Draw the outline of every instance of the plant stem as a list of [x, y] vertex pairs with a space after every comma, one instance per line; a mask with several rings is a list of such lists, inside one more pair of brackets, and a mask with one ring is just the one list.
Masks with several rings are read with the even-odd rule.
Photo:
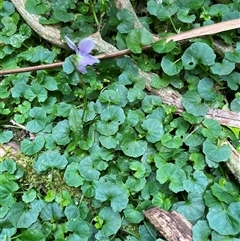
[[178, 33], [178, 32], [174, 24], [174, 21], [173, 23], [171, 16], [169, 19], [173, 27], [175, 32]]
[[98, 21], [94, 7], [94, 2], [93, 4], [91, 0], [90, 2], [90, 6], [93, 14], [93, 16], [97, 25], [98, 27], [99, 25], [99, 21]]

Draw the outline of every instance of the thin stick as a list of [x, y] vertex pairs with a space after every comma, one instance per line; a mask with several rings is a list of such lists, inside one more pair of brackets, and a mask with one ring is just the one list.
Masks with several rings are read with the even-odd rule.
[[[170, 36], [166, 39], [166, 43], [167, 42], [171, 40], [176, 41], [180, 41], [198, 37], [208, 35], [210, 35], [226, 31], [235, 29], [240, 28], [240, 19], [233, 19], [235, 20], [231, 20], [202, 27], [195, 29], [190, 30], [182, 33], [171, 36]], [[16, 69], [6, 70], [0, 70], [0, 76], [17, 73], [28, 72], [40, 70], [49, 69], [60, 67], [62, 66], [63, 62], [57, 62], [59, 63], [54, 63], [50, 64], [33, 66], [20, 68]], [[118, 57], [129, 54], [132, 52], [128, 49], [124, 49], [119, 51], [107, 54], [102, 54], [95, 56], [96, 58], [100, 59], [113, 58]], [[145, 50], [151, 48], [151, 45], [146, 45], [148, 46], [143, 46], [142, 49]]]

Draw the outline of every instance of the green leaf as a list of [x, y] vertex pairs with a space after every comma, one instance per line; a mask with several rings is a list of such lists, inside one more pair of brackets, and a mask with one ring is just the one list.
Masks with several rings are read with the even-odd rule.
[[146, 119], [148, 120], [143, 121], [143, 123], [141, 125], [142, 128], [147, 131], [146, 136], [147, 141], [151, 143], [155, 143], [159, 141], [163, 135], [164, 133], [163, 126], [161, 122], [159, 120], [151, 118]]
[[119, 144], [119, 140], [114, 136], [100, 136], [99, 139], [100, 142], [105, 148], [110, 149], [114, 148]]
[[210, 16], [215, 16], [219, 17], [224, 15], [225, 14], [229, 12], [229, 9], [227, 5], [223, 4], [215, 4], [211, 6], [210, 5], [209, 11], [210, 12], [208, 12]]
[[107, 182], [100, 185], [96, 188], [95, 198], [101, 202], [110, 201], [110, 205], [114, 213], [115, 212], [119, 212], [126, 208], [126, 207], [128, 203], [128, 196], [125, 189], [121, 186], [117, 184], [109, 183], [111, 182]]
[[189, 193], [191, 192], [196, 194], [200, 194], [204, 192], [208, 184], [208, 181], [206, 175], [201, 171], [195, 171], [193, 174], [193, 175], [192, 179], [188, 179], [183, 181], [183, 186], [185, 190]]
[[49, 221], [53, 222], [59, 220], [63, 217], [64, 217], [64, 214], [60, 206], [60, 205], [55, 202], [54, 203], [50, 203], [43, 207], [42, 211], [41, 209], [40, 218], [44, 221]]
[[81, 240], [82, 241], [88, 241], [90, 237], [91, 233], [91, 231], [88, 223], [85, 221], [79, 218], [71, 220], [69, 220], [66, 224], [66, 229], [68, 232], [72, 232], [73, 233], [69, 235], [68, 238], [69, 241]]
[[8, 143], [13, 137], [13, 131], [4, 131], [0, 133], [0, 144]]
[[54, 7], [53, 17], [58, 20], [65, 23], [69, 22], [73, 20], [75, 15], [72, 13], [67, 12], [68, 5], [67, 2], [60, 2], [60, 4], [59, 2], [55, 8]]
[[15, 174], [13, 173], [17, 170], [17, 166], [15, 161], [11, 159], [5, 159], [5, 160], [0, 162], [0, 174], [1, 174], [6, 171], [10, 174]]
[[120, 214], [115, 211], [114, 211], [109, 207], [105, 207], [100, 211], [99, 216], [104, 222], [104, 223], [102, 227], [101, 231], [103, 234], [108, 236], [116, 234], [119, 229], [120, 229], [122, 222], [122, 220]]
[[220, 124], [216, 121], [212, 119], [206, 119], [202, 122], [205, 127], [205, 128], [202, 129], [202, 132], [203, 136], [208, 137], [206, 138], [213, 139], [219, 137], [222, 131], [222, 128]]
[[0, 6], [1, 11], [0, 12], [0, 16], [8, 16], [12, 15], [15, 11], [15, 9], [12, 3], [7, 1], [2, 1], [0, 4], [2, 4], [2, 9]]
[[162, 68], [165, 73], [170, 76], [173, 76], [177, 74], [183, 69], [182, 62], [180, 61], [174, 61], [174, 55], [172, 54], [168, 54], [166, 55], [162, 58], [161, 65]]
[[61, 208], [63, 207], [70, 206], [68, 205], [72, 204], [72, 200], [71, 195], [68, 191], [64, 190], [61, 190], [58, 194], [57, 192], [55, 199], [58, 204], [60, 204]]
[[48, 119], [46, 115], [46, 112], [40, 107], [35, 107], [30, 110], [29, 115], [34, 119], [30, 121], [29, 121], [26, 126], [29, 131], [35, 133], [36, 133], [44, 129], [48, 121]]
[[207, 101], [214, 101], [216, 99], [217, 95], [214, 90], [214, 84], [212, 79], [206, 77], [206, 78], [201, 79], [199, 82], [197, 87], [199, 95], [204, 99]]
[[207, 219], [209, 223], [210, 228], [211, 228], [217, 232], [222, 235], [235, 235], [240, 232], [240, 202], [233, 202], [225, 209], [218, 207], [214, 207], [209, 209], [209, 213], [207, 215]]
[[86, 157], [82, 160], [81, 161], [79, 167], [79, 171], [82, 177], [83, 177], [87, 180], [90, 181], [94, 180], [98, 180], [100, 175], [100, 173], [95, 166], [95, 164], [93, 160], [89, 155], [88, 157]]
[[190, 192], [186, 201], [179, 202], [174, 204], [173, 207], [174, 211], [175, 210], [184, 216], [187, 220], [191, 221], [195, 221], [197, 220], [204, 215], [205, 207], [203, 200], [202, 194], [200, 194], [196, 195], [196, 193], [192, 193]]
[[145, 113], [152, 113], [153, 110], [157, 107], [162, 106], [162, 101], [158, 96], [152, 95], [146, 95], [142, 102], [142, 108]]
[[36, 197], [36, 191], [34, 189], [30, 189], [30, 190], [24, 193], [22, 197], [22, 200], [26, 203], [31, 203]]
[[58, 152], [54, 151], [46, 151], [38, 157], [35, 161], [33, 165], [34, 170], [39, 174], [49, 169], [51, 169], [56, 168], [61, 170], [65, 168], [68, 162], [65, 156], [59, 154]]
[[126, 182], [126, 186], [131, 194], [133, 195], [133, 194], [138, 192], [142, 190], [146, 183], [146, 179], [145, 178], [141, 178], [139, 179], [129, 176]]
[[82, 176], [80, 175], [79, 170], [79, 164], [74, 162], [70, 164], [66, 167], [64, 174], [64, 179], [65, 181], [69, 186], [78, 187], [83, 184], [84, 180]]
[[143, 178], [146, 172], [146, 168], [145, 168], [144, 164], [138, 161], [133, 161], [132, 163], [131, 161], [130, 168], [131, 170], [135, 171], [133, 175], [135, 177], [138, 179]]
[[66, 120], [65, 120], [58, 122], [58, 124], [53, 128], [52, 133], [52, 137], [55, 142], [59, 145], [65, 145], [69, 143], [70, 143], [71, 140], [69, 136], [70, 131], [69, 122]]
[[123, 9], [119, 11], [116, 16], [120, 22], [121, 23], [117, 26], [117, 30], [122, 34], [124, 34], [130, 32], [133, 28], [134, 30], [134, 18], [133, 13], [126, 9]]
[[32, 224], [36, 222], [39, 215], [39, 214], [38, 210], [34, 210], [33, 208], [29, 209], [27, 209], [27, 205], [22, 202], [18, 202], [14, 204], [9, 211], [10, 214], [9, 219], [15, 228], [29, 228]]
[[162, 184], [163, 184], [169, 181], [170, 182], [169, 187], [169, 189], [176, 193], [177, 193], [184, 190], [183, 183], [183, 182], [186, 178], [186, 175], [184, 171], [176, 165], [175, 165], [171, 163], [169, 163], [162, 165], [157, 171], [157, 175], [156, 177], [158, 181]]
[[134, 88], [129, 89], [127, 96], [127, 97], [130, 103], [131, 102], [132, 102], [140, 100], [144, 98], [145, 94], [146, 93], [142, 90], [138, 88], [134, 87]]
[[227, 83], [228, 87], [232, 90], [237, 90], [239, 88], [240, 84], [240, 73], [238, 72], [232, 72], [232, 73], [226, 76], [223, 76], [223, 78], [226, 82], [227, 80]]
[[[72, 131], [78, 133], [82, 130], [82, 114], [80, 114], [80, 113], [73, 105], [70, 110], [69, 117], [69, 126]], [[66, 125], [66, 122], [65, 123]]]
[[211, 241], [238, 241], [240, 240], [239, 238], [235, 238], [235, 236], [223, 235], [225, 236], [218, 234], [220, 233], [218, 233], [214, 231], [211, 233], [212, 240], [211, 238]]
[[19, 188], [18, 184], [17, 183], [13, 181], [9, 181], [6, 177], [5, 175], [1, 174], [0, 183], [0, 203], [1, 205], [6, 207], [10, 207], [15, 203], [14, 192], [18, 190]]
[[22, 232], [19, 238], [20, 241], [45, 241], [46, 239], [46, 237], [41, 230], [32, 228], [31, 229], [25, 230]]
[[140, 223], [144, 218], [144, 217], [143, 213], [135, 209], [133, 205], [131, 204], [129, 204], [124, 210], [124, 215], [127, 221], [131, 223]]
[[48, 10], [50, 10], [47, 5], [47, 3], [43, 1], [43, 2], [40, 0], [27, 0], [25, 4], [25, 8], [28, 12], [32, 14], [39, 15], [45, 14]]
[[187, 111], [189, 113], [194, 115], [195, 116], [205, 116], [209, 109], [209, 108], [206, 104], [202, 103], [202, 101], [200, 95], [196, 92], [198, 91], [191, 90], [193, 91], [187, 91], [183, 96], [183, 98], [182, 103], [184, 107]]
[[171, 40], [167, 42], [166, 41], [165, 39], [162, 39], [157, 41], [152, 44], [152, 47], [154, 51], [160, 54], [161, 53], [169, 53], [175, 48], [176, 44], [177, 43], [172, 40]]
[[63, 71], [67, 74], [71, 74], [75, 69], [75, 68], [71, 60], [72, 58], [72, 56], [68, 56], [70, 57], [65, 58], [64, 62], [62, 66], [63, 67]]
[[154, 0], [149, 0], [147, 4], [147, 8], [150, 14], [155, 16], [161, 21], [167, 20], [168, 19], [172, 16], [177, 12], [179, 7], [178, 6], [177, 4], [173, 4], [173, 2], [169, 3], [165, 5], [165, 4], [158, 3], [158, 2]]
[[101, 119], [97, 124], [97, 129], [100, 134], [108, 136], [116, 134], [119, 128], [119, 125], [123, 123], [125, 119], [125, 115], [123, 110], [121, 107], [117, 106], [110, 105], [102, 111], [101, 115]]
[[126, 155], [132, 157], [138, 157], [144, 154], [147, 149], [147, 142], [142, 140], [138, 140], [136, 136], [135, 136], [133, 132], [129, 132], [131, 133], [125, 133], [122, 137], [120, 141], [120, 147], [124, 153]]
[[230, 107], [232, 111], [236, 112], [240, 112], [240, 97], [237, 97], [234, 99], [233, 100], [230, 104]]
[[185, 69], [188, 70], [192, 70], [199, 64], [201, 64], [207, 66], [213, 65], [215, 62], [216, 55], [215, 55], [213, 50], [205, 43], [197, 42], [198, 43], [193, 43], [190, 47], [186, 49], [181, 58], [182, 58], [182, 62]]
[[223, 75], [228, 75], [233, 71], [235, 67], [235, 63], [229, 61], [225, 59], [223, 59], [222, 63], [216, 63], [211, 66], [211, 68], [210, 68], [213, 74], [216, 74], [220, 76]]
[[121, 100], [120, 93], [116, 92], [118, 91], [112, 90], [105, 90], [100, 93], [99, 99], [102, 103], [115, 104], [119, 104]]
[[161, 141], [162, 145], [168, 148], [174, 148], [176, 149], [180, 147], [180, 145], [181, 147], [183, 142], [182, 139], [180, 137], [176, 136], [172, 137], [171, 134], [167, 133], [163, 135], [162, 134]]
[[234, 187], [232, 183], [228, 182], [224, 182], [224, 183], [220, 185], [216, 183], [215, 183], [211, 186], [212, 194], [215, 197], [220, 201], [229, 204], [233, 202], [239, 201], [238, 200], [238, 195], [239, 191], [238, 188]]
[[233, 50], [235, 51], [227, 51], [225, 54], [225, 59], [226, 59], [233, 62], [238, 63], [240, 63], [240, 43], [238, 42], [237, 41], [236, 47], [237, 48]]
[[220, 147], [214, 144], [210, 139], [206, 139], [203, 144], [203, 152], [210, 161], [218, 163], [221, 162], [226, 162], [229, 158], [231, 154], [231, 150], [230, 146], [225, 144], [221, 146]]
[[36, 47], [31, 47], [27, 50], [23, 52], [21, 52], [18, 56], [18, 57], [28, 61], [32, 63], [38, 63], [36, 62], [47, 63], [52, 63], [56, 56], [56, 53], [50, 51], [42, 46], [38, 46]]
[[153, 40], [151, 33], [145, 29], [132, 29], [128, 34], [126, 38], [127, 46], [133, 53], [141, 53], [142, 51], [142, 46], [151, 44]]
[[203, 220], [199, 220], [193, 227], [192, 232], [193, 236], [193, 240], [196, 241], [210, 241], [209, 237], [211, 233], [211, 230], [208, 225], [207, 221]]
[[166, 197], [167, 196], [162, 193], [159, 192], [154, 195], [153, 196], [152, 203], [153, 205], [163, 209], [165, 210], [169, 210], [172, 205], [171, 199]]
[[178, 18], [181, 22], [186, 23], [192, 23], [196, 18], [196, 16], [192, 14], [193, 15], [188, 15], [190, 10], [189, 8], [182, 8], [178, 10], [177, 15]]
[[38, 152], [44, 147], [45, 141], [43, 137], [41, 136], [36, 136], [36, 138], [32, 141], [28, 139], [24, 139], [21, 143], [21, 149], [23, 152], [25, 154], [30, 156], [33, 155]]
[[11, 36], [16, 32], [17, 28], [17, 27], [16, 23], [15, 23], [13, 18], [6, 16], [5, 16], [1, 19], [1, 23], [2, 23], [4, 27], [2, 29], [2, 34], [3, 34], [7, 36]]

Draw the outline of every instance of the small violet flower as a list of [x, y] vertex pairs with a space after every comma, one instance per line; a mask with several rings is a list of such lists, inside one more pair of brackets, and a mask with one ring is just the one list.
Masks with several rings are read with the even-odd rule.
[[77, 70], [83, 74], [87, 73], [86, 66], [89, 65], [93, 65], [94, 63], [98, 63], [101, 61], [95, 57], [89, 54], [94, 47], [94, 42], [93, 40], [89, 38], [85, 38], [80, 41], [78, 45], [78, 47], [66, 36], [65, 35], [65, 39], [69, 47], [76, 52], [76, 54], [72, 59], [73, 62]]

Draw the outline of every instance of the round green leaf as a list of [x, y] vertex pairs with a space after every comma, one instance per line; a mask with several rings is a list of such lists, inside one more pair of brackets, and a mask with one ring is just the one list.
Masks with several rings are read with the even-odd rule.
[[198, 88], [198, 92], [202, 98], [208, 101], [212, 101], [216, 99], [217, 95], [214, 90], [213, 88], [214, 84], [212, 80], [212, 79], [205, 77], [207, 78], [204, 78], [199, 81]]
[[230, 104], [230, 106], [231, 110], [236, 112], [240, 112], [240, 97], [236, 97]]
[[193, 43], [190, 47], [186, 49], [182, 56], [182, 60], [184, 68], [187, 70], [191, 70], [195, 68], [198, 64], [201, 64], [207, 66], [213, 65], [215, 62], [216, 55], [215, 55], [213, 50], [206, 43], [196, 42], [197, 43]]
[[168, 181], [170, 182], [169, 187], [169, 189], [176, 193], [184, 190], [183, 183], [183, 182], [186, 178], [186, 175], [184, 171], [176, 165], [175, 165], [171, 163], [169, 163], [162, 165], [157, 171], [157, 175], [156, 177], [158, 181], [162, 184], [166, 183]]
[[222, 75], [228, 75], [233, 71], [235, 67], [235, 63], [229, 61], [225, 59], [223, 59], [222, 63], [215, 63], [215, 64], [210, 67], [212, 68], [210, 68], [213, 74], [216, 74], [221, 76]]
[[26, 126], [29, 131], [35, 133], [36, 133], [44, 129], [48, 121], [48, 119], [46, 115], [46, 112], [40, 107], [35, 107], [30, 110], [29, 115], [34, 119], [30, 121], [29, 121]]
[[162, 145], [168, 148], [180, 148], [180, 146], [181, 146], [183, 142], [181, 138], [178, 136], [171, 136], [171, 134], [167, 133], [163, 135], [161, 139], [161, 141]]
[[192, 23], [196, 18], [196, 16], [192, 14], [193, 15], [188, 15], [190, 10], [189, 8], [182, 8], [178, 10], [177, 15], [178, 18], [181, 22], [186, 23]]
[[188, 192], [197, 193], [195, 194], [200, 194], [204, 192], [208, 184], [208, 182], [207, 178], [202, 171], [195, 171], [191, 180], [189, 179], [183, 181], [183, 185], [184, 189]]
[[36, 191], [34, 189], [30, 189], [30, 190], [24, 193], [22, 197], [22, 199], [25, 203], [29, 203], [33, 201], [36, 197]]
[[214, 162], [224, 162], [228, 160], [230, 156], [232, 151], [231, 150], [230, 146], [226, 145], [220, 146], [220, 147], [214, 144], [211, 140], [207, 139], [206, 139], [203, 144], [203, 151], [205, 155], [206, 155], [208, 159]]
[[192, 231], [193, 235], [193, 240], [196, 241], [210, 241], [209, 238], [210, 233], [211, 235], [211, 230], [208, 225], [207, 221], [203, 220], [199, 220], [193, 227]]
[[32, 209], [27, 209], [27, 206], [22, 202], [16, 202], [11, 208], [9, 212], [10, 214], [9, 219], [12, 224], [17, 228], [29, 228], [32, 224], [36, 222], [39, 215], [39, 214], [38, 210]]
[[144, 154], [147, 149], [147, 142], [142, 140], [137, 140], [133, 133], [125, 133], [122, 137], [120, 141], [120, 146], [125, 155], [132, 157], [138, 157]]
[[26, 230], [25, 230], [22, 232], [19, 238], [19, 240], [24, 241], [45, 241], [46, 239], [46, 237], [41, 230], [33, 228], [30, 229]]
[[144, 218], [144, 217], [143, 213], [135, 209], [133, 205], [131, 204], [129, 204], [124, 210], [124, 215], [128, 222], [129, 221], [131, 223], [140, 223]]
[[182, 63], [181, 61], [174, 61], [174, 55], [170, 54], [165, 55], [162, 59], [161, 64], [161, 66], [162, 68], [165, 73], [170, 76], [173, 76], [179, 73], [182, 69], [183, 68]]
[[91, 231], [88, 223], [85, 221], [79, 218], [76, 219], [70, 220], [66, 223], [66, 229], [68, 232], [72, 232], [72, 234], [70, 234], [67, 240], [72, 241], [79, 240], [84, 241], [88, 241], [90, 237], [91, 233]]
[[209, 108], [206, 104], [202, 103], [202, 101], [200, 95], [196, 92], [198, 91], [191, 90], [193, 91], [187, 91], [183, 96], [182, 103], [184, 107], [187, 111], [189, 113], [194, 115], [195, 116], [205, 116], [209, 109]]
[[101, 230], [103, 234], [107, 235], [108, 236], [112, 235], [118, 233], [116, 232], [120, 229], [122, 222], [122, 220], [120, 214], [115, 211], [114, 211], [109, 207], [105, 207], [100, 211], [99, 216], [104, 222], [104, 223]]
[[164, 132], [162, 123], [159, 120], [155, 119], [149, 118], [143, 122], [141, 126], [143, 129], [147, 131], [146, 136], [147, 141], [153, 143], [155, 143], [160, 140]]
[[195, 193], [189, 193], [186, 201], [176, 203], [173, 205], [173, 209], [174, 209], [181, 214], [190, 221], [194, 221], [193, 222], [197, 220], [204, 215], [205, 207], [205, 203], [204, 205], [202, 194], [195, 195], [197, 194]]
[[69, 122], [67, 120], [63, 120], [63, 121], [58, 122], [56, 126], [53, 128], [52, 133], [52, 137], [55, 142], [59, 145], [65, 145], [69, 143], [71, 139], [70, 139], [69, 135], [70, 131]]
[[218, 207], [214, 207], [209, 209], [209, 213], [207, 215], [207, 219], [209, 223], [210, 228], [211, 228], [217, 232], [222, 235], [235, 235], [240, 232], [240, 202], [234, 202], [229, 205], [227, 209], [225, 209]]
[[99, 178], [100, 174], [100, 173], [96, 168], [94, 165], [93, 159], [89, 156], [87, 157], [86, 157], [80, 162], [79, 169], [81, 176], [85, 178], [85, 179], [89, 181], [96, 180]]
[[38, 136], [32, 141], [28, 139], [24, 139], [21, 143], [21, 150], [22, 150], [24, 154], [32, 156], [30, 155], [32, 155], [38, 152], [44, 147], [45, 141], [43, 137], [42, 136]]
[[109, 181], [98, 186], [96, 190], [95, 198], [100, 201], [103, 202], [109, 200], [111, 204], [112, 210], [115, 212], [119, 212], [124, 209], [125, 209], [128, 203], [128, 196], [125, 189], [121, 186], [117, 184], [110, 183]]
[[77, 187], [83, 184], [84, 180], [81, 176], [78, 169], [79, 168], [79, 164], [74, 162], [70, 164], [69, 164], [65, 170], [64, 175], [64, 179], [69, 186]]
[[58, 152], [54, 151], [46, 151], [38, 157], [35, 161], [33, 165], [34, 170], [39, 174], [49, 169], [56, 168], [61, 170], [65, 168], [68, 162], [65, 156], [59, 154]]

